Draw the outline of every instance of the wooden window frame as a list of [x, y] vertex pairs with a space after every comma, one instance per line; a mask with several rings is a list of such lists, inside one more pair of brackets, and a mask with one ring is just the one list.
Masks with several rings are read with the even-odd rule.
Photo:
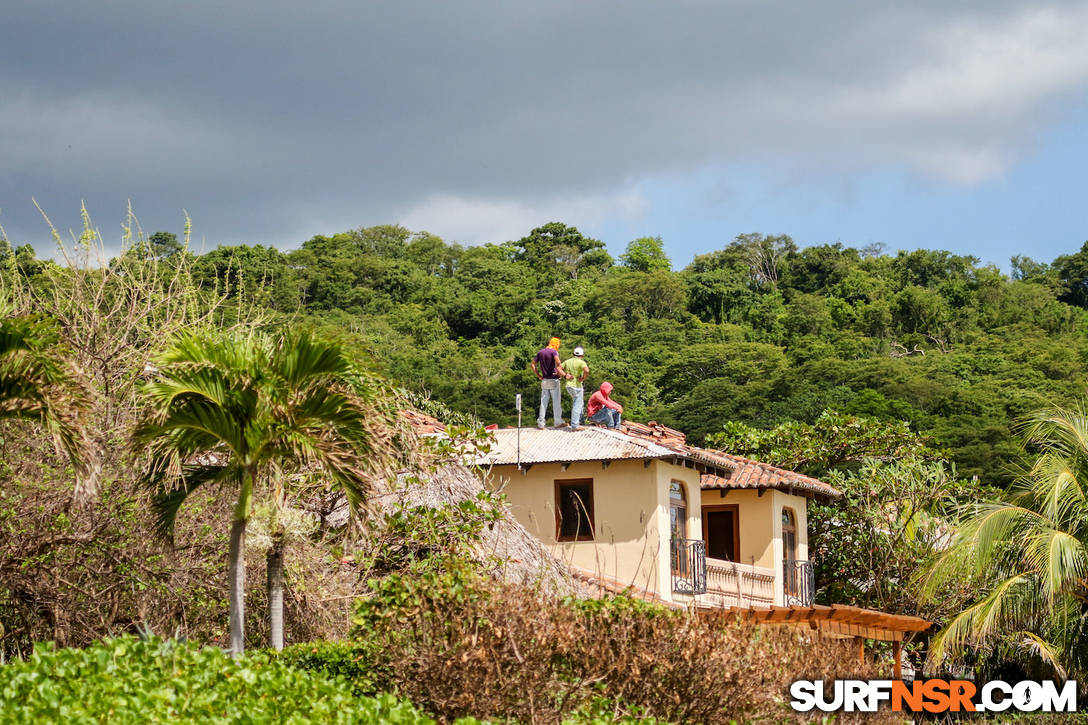
[[[781, 518], [783, 519], [781, 535], [782, 539], [783, 556], [783, 560], [788, 561], [798, 561], [800, 545], [798, 534], [798, 520], [796, 510], [790, 506], [783, 506]], [[791, 523], [793, 543], [793, 557], [791, 558], [786, 550], [787, 530], [784, 520], [788, 512]]]
[[[556, 531], [556, 542], [565, 542], [593, 541], [595, 537], [595, 508], [594, 501], [595, 495], [593, 478], [581, 478], [579, 479], [555, 479], [554, 484], [554, 496]], [[562, 507], [562, 500], [561, 493], [563, 488], [572, 485], [589, 485], [589, 500], [583, 502], [589, 522], [590, 532], [580, 533], [576, 536], [562, 536], [562, 517], [561, 513]]]
[[[680, 509], [684, 512], [683, 520], [684, 540], [687, 540], [691, 533], [689, 529], [688, 522], [690, 512], [689, 499], [685, 482], [675, 479], [671, 479], [669, 489], [670, 529], [671, 523], [672, 509]], [[678, 485], [681, 497], [678, 501], [672, 497], [672, 489], [673, 485]]]
[[[708, 520], [706, 515], [708, 512], [727, 511], [733, 511], [734, 517], [733, 546], [736, 558], [735, 563], [740, 563], [741, 556], [740, 552], [739, 535], [740, 526], [739, 523], [739, 504], [716, 504], [701, 506], [703, 542], [708, 542]], [[707, 557], [711, 556], [708, 550]]]

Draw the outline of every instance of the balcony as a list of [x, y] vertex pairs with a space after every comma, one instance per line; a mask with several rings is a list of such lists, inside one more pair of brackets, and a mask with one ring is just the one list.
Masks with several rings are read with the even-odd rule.
[[812, 606], [814, 602], [815, 587], [814, 582], [814, 570], [811, 562], [804, 560], [784, 560], [782, 564], [783, 568], [783, 583], [784, 603], [788, 606]]
[[723, 607], [765, 607], [775, 604], [775, 570], [716, 559], [708, 559], [707, 564], [707, 594], [704, 601], [708, 606]]
[[707, 566], [705, 542], [701, 540], [685, 539], [672, 539], [670, 549], [671, 555], [672, 589], [674, 593], [693, 595], [704, 594], [707, 590]]

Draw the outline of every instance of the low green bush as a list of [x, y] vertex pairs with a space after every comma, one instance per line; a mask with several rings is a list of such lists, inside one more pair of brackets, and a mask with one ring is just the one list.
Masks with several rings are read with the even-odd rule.
[[354, 642], [332, 641], [323, 641], [289, 646], [280, 653], [279, 657], [282, 662], [292, 667], [315, 672], [330, 678], [343, 678], [349, 685], [355, 695], [371, 695], [377, 691], [377, 674], [374, 670], [373, 658], [362, 644]]
[[85, 649], [56, 649], [40, 644], [29, 658], [0, 667], [0, 721], [7, 723], [139, 723], [174, 722], [231, 723], [386, 723], [401, 725], [433, 725], [434, 721], [410, 704], [391, 695], [356, 697], [346, 680], [303, 669], [268, 653], [255, 653], [235, 660], [216, 648], [202, 648], [178, 642], [125, 637], [103, 641]]

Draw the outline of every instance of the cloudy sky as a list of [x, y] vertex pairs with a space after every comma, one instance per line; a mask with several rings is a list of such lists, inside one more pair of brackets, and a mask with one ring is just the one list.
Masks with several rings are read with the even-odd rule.
[[76, 225], [83, 199], [108, 242], [115, 241], [129, 199], [145, 230], [181, 231], [184, 210], [191, 215], [197, 244], [267, 243], [291, 248], [312, 235], [391, 221], [466, 243], [505, 241], [547, 221], [562, 220], [602, 239], [617, 253], [636, 236], [660, 235], [679, 265], [745, 232], [788, 233], [803, 245], [829, 242], [951, 249], [1003, 265], [1013, 253], [1045, 259], [1079, 248], [1088, 235], [1084, 212], [1088, 170], [1088, 4], [1036, 2], [745, 2], [673, 0], [510, 0], [190, 2], [9, 0], [0, 19], [0, 221], [11, 241], [52, 249], [35, 199], [63, 230]]

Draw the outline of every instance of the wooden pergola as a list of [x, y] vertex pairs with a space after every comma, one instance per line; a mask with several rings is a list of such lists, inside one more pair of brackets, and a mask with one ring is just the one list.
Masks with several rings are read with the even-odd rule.
[[746, 608], [740, 607], [731, 607], [724, 610], [726, 614], [747, 621], [765, 624], [806, 627], [827, 636], [839, 639], [853, 638], [857, 642], [859, 659], [864, 660], [864, 643], [866, 639], [892, 642], [895, 679], [902, 679], [902, 642], [911, 635], [926, 631], [932, 626], [932, 622], [918, 617], [892, 614], [845, 605], [779, 606]]

